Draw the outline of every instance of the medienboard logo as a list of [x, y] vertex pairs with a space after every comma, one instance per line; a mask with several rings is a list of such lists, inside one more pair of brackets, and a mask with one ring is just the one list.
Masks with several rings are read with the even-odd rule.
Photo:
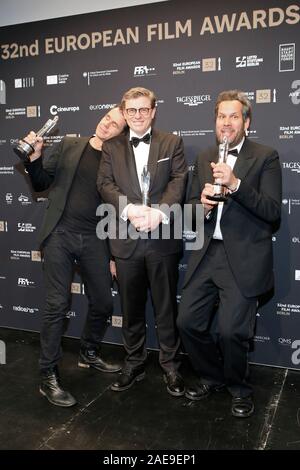
[[4, 81], [2, 80], [0, 80], [0, 104], [6, 104], [6, 85]]
[[280, 44], [279, 47], [279, 72], [282, 72], [295, 71], [295, 43], [288, 43], [286, 44]]
[[34, 87], [34, 77], [27, 77], [23, 78], [18, 78], [14, 79], [14, 87], [17, 88], [25, 88]]
[[211, 101], [211, 97], [212, 96], [203, 94], [204, 95], [200, 95], [186, 96], [176, 97], [176, 102], [182, 104], [193, 107], [200, 105], [207, 102]]
[[134, 67], [134, 77], [137, 77], [152, 76], [156, 75], [155, 68], [156, 67], [153, 67], [145, 65], [139, 65]]

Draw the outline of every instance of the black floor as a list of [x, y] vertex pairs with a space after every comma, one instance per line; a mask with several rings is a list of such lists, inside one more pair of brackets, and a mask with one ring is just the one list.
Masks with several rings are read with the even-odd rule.
[[[6, 343], [6, 364], [0, 366], [0, 450], [109, 450], [113, 451], [164, 450], [296, 450], [300, 450], [300, 373], [296, 371], [251, 365], [251, 374], [255, 392], [256, 413], [248, 419], [238, 419], [231, 416], [230, 411], [231, 400], [228, 392], [223, 391], [213, 395], [206, 400], [194, 403], [184, 398], [173, 398], [166, 391], [156, 352], [149, 352], [146, 378], [125, 392], [112, 392], [109, 388], [114, 376], [87, 369], [77, 368], [78, 340], [64, 339], [64, 358], [60, 368], [65, 387], [75, 395], [79, 403], [76, 407], [66, 409], [53, 406], [38, 392], [38, 377], [39, 334], [0, 328], [0, 339]], [[104, 345], [103, 350], [107, 358], [121, 360], [124, 354], [120, 346]], [[184, 364], [183, 373], [190, 380], [189, 365]]]

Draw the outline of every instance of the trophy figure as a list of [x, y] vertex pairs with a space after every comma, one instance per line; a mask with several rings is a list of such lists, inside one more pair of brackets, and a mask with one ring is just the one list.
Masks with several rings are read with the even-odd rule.
[[[227, 199], [227, 193], [226, 186], [222, 185], [218, 180], [219, 179], [215, 179], [214, 184], [214, 195], [212, 196], [207, 196], [207, 200], [208, 199], [220, 202], [225, 202]], [[226, 163], [229, 149], [229, 145], [228, 140], [226, 136], [224, 136], [223, 139], [222, 143], [219, 144], [219, 150], [218, 163]]]
[[150, 174], [147, 168], [147, 166], [146, 164], [143, 168], [143, 170], [141, 176], [141, 180], [142, 200], [142, 204], [148, 206], [149, 206], [150, 202], [149, 196], [150, 180]]
[[[35, 150], [33, 145], [28, 143], [22, 139], [20, 139], [20, 141], [17, 146], [16, 145], [13, 149], [20, 159], [24, 161], [28, 161], [29, 156], [33, 153], [34, 153]], [[48, 135], [50, 132], [55, 126], [59, 118], [60, 117], [56, 116], [52, 119], [49, 119], [39, 131], [37, 131], [36, 136], [39, 137], [43, 137], [44, 135]]]

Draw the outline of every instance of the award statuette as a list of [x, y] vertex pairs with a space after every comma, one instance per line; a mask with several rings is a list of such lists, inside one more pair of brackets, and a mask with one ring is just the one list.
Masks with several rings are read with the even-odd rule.
[[[34, 146], [21, 139], [18, 145], [13, 148], [14, 152], [17, 154], [20, 159], [24, 161], [28, 160], [28, 157], [35, 151]], [[49, 119], [39, 131], [37, 131], [36, 136], [39, 137], [43, 137], [44, 135], [48, 135], [50, 131], [54, 128], [59, 118], [60, 117], [56, 116], [52, 119]]]
[[[214, 184], [214, 195], [212, 196], [207, 196], [207, 199], [213, 200], [219, 202], [223, 202], [227, 200], [226, 187], [219, 182], [218, 179], [215, 179]], [[229, 145], [228, 140], [226, 136], [224, 136], [223, 139], [222, 143], [219, 144], [219, 148], [218, 163], [226, 163], [229, 149]]]
[[149, 196], [150, 180], [150, 174], [147, 168], [147, 166], [146, 164], [143, 168], [143, 170], [141, 176], [141, 180], [142, 200], [142, 204], [148, 206], [149, 206], [150, 202]]

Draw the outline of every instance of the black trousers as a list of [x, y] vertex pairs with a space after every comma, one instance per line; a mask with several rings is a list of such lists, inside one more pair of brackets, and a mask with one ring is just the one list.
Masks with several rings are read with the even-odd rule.
[[146, 345], [146, 323], [145, 312], [148, 288], [150, 288], [160, 351], [159, 356], [160, 365], [165, 372], [178, 370], [180, 365], [179, 354], [180, 341], [176, 325], [177, 311], [177, 301], [176, 296], [177, 290], [179, 254], [163, 256], [155, 250], [151, 241], [140, 239], [133, 255], [127, 259], [116, 258], [117, 272], [120, 291], [121, 304], [123, 315], [123, 335], [124, 345], [127, 355], [125, 362], [125, 369], [129, 371], [144, 365], [147, 356]]
[[46, 302], [40, 336], [41, 347], [40, 362], [40, 369], [46, 369], [55, 366], [62, 356], [61, 341], [66, 315], [70, 308], [71, 294], [71, 285], [73, 277], [75, 260], [79, 263], [88, 302], [88, 310], [85, 324], [81, 339], [81, 345], [93, 348], [98, 348], [107, 328], [107, 322], [113, 311], [113, 305], [111, 291], [111, 278], [109, 268], [109, 256], [107, 247], [104, 241], [99, 240], [95, 234], [82, 234], [67, 231], [58, 227], [47, 239], [44, 246], [44, 261], [43, 265], [46, 294]]
[[[183, 288], [177, 323], [181, 337], [194, 369], [204, 384], [211, 385], [226, 384], [228, 389], [233, 396], [247, 396], [253, 391], [249, 381], [248, 358], [249, 340], [253, 337], [256, 313], [257, 299], [244, 297], [238, 287], [230, 268], [222, 241], [212, 240], [205, 256], [187, 285]], [[210, 330], [211, 320], [217, 304], [217, 336], [213, 335]]]

